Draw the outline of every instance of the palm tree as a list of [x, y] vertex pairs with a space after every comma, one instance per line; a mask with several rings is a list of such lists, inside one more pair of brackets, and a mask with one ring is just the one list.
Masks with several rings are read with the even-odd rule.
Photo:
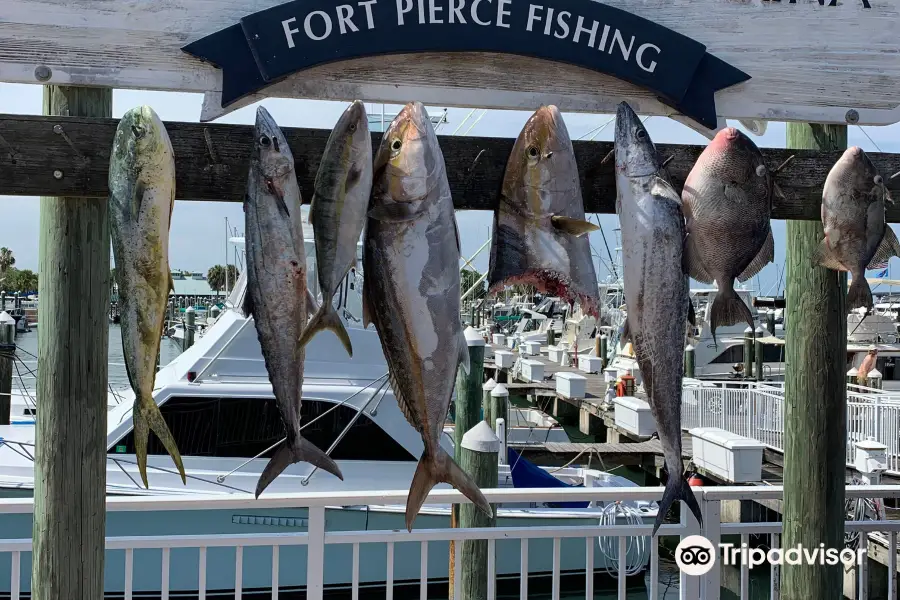
[[0, 250], [0, 275], [6, 272], [9, 268], [15, 264], [15, 258], [12, 251], [5, 247], [1, 247]]

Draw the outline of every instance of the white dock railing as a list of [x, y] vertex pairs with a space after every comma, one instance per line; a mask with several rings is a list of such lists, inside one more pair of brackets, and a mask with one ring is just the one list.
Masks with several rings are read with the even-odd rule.
[[[110, 590], [132, 600], [137, 569], [159, 569], [159, 595], [164, 599], [178, 590], [169, 589], [172, 552], [197, 552], [196, 589], [190, 590], [202, 600], [206, 599], [208, 575], [223, 575], [207, 569], [207, 552], [233, 547], [233, 596], [240, 599], [244, 590], [244, 554], [268, 548], [271, 553], [271, 576], [264, 592], [278, 599], [281, 561], [278, 553], [297, 546], [307, 548], [305, 564], [291, 563], [293, 570], [304, 570], [307, 599], [321, 600], [325, 589], [325, 554], [328, 547], [343, 546], [352, 552], [352, 599], [360, 598], [360, 554], [363, 547], [376, 544], [384, 551], [386, 598], [394, 598], [394, 548], [399, 544], [418, 543], [420, 550], [420, 598], [428, 598], [429, 543], [468, 540], [487, 540], [487, 599], [494, 600], [497, 594], [496, 566], [498, 541], [519, 540], [521, 559], [519, 573], [529, 573], [528, 540], [552, 539], [552, 599], [560, 599], [560, 548], [563, 540], [584, 539], [586, 555], [584, 582], [588, 598], [593, 598], [593, 554], [601, 536], [618, 538], [619, 574], [626, 568], [625, 542], [629, 537], [650, 535], [652, 524], [585, 527], [502, 527], [482, 529], [366, 530], [338, 531], [326, 528], [326, 508], [367, 504], [404, 505], [407, 490], [390, 492], [318, 493], [261, 497], [183, 497], [137, 498], [111, 497], [107, 499], [108, 521], [118, 512], [165, 511], [179, 511], [182, 516], [201, 515], [210, 511], [306, 509], [308, 522], [305, 532], [239, 535], [198, 535], [107, 537], [106, 581], [122, 578], [125, 590]], [[741, 500], [779, 500], [784, 492], [779, 486], [694, 488], [704, 516], [703, 530], [686, 510], [680, 524], [662, 526], [660, 536], [704, 535], [717, 548], [726, 538], [738, 545], [750, 543], [750, 536], [763, 536], [768, 548], [780, 548], [781, 523], [722, 523], [723, 502]], [[489, 502], [603, 501], [658, 500], [663, 488], [576, 488], [572, 489], [483, 490]], [[16, 600], [21, 597], [23, 573], [30, 573], [31, 539], [0, 539], [0, 595]], [[886, 582], [888, 597], [895, 598], [897, 537], [900, 521], [847, 521], [847, 532], [880, 532], [891, 561]], [[722, 562], [720, 558], [705, 576], [688, 576], [680, 572], [679, 597], [686, 600], [718, 600], [721, 596]], [[900, 486], [847, 486], [847, 499], [900, 497]], [[648, 600], [662, 600], [659, 582], [659, 537], [651, 544]], [[0, 499], [0, 519], [18, 515], [25, 520], [34, 508], [31, 499]], [[457, 491], [440, 489], [429, 496], [426, 505], [467, 502]], [[750, 566], [744, 563], [740, 568], [739, 599], [749, 600]], [[779, 569], [771, 568], [770, 598], [778, 600]], [[617, 577], [617, 599], [626, 599], [626, 577]], [[519, 577], [520, 599], [528, 598], [528, 577]], [[461, 567], [455, 570], [455, 597], [461, 598]], [[855, 568], [858, 582], [869, 582], [866, 566]], [[110, 551], [124, 552], [124, 562], [109, 561]], [[160, 562], [149, 561], [147, 552], [159, 552]], [[868, 591], [864, 585], [857, 598], [866, 600]], [[135, 561], [135, 552], [142, 552], [141, 560]], [[4, 582], [5, 565], [11, 567]]]
[[[686, 430], [696, 427], [716, 427], [757, 440], [778, 451], [783, 451], [784, 419], [784, 382], [753, 382], [684, 380], [682, 409], [682, 428]], [[888, 469], [891, 473], [900, 474], [900, 393], [883, 391], [848, 383], [847, 422], [847, 464], [853, 463], [855, 451], [853, 443], [871, 438], [887, 446]]]

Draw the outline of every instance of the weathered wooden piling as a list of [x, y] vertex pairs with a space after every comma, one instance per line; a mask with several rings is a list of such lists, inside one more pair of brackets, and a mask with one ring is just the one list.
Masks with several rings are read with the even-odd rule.
[[[846, 347], [847, 341], [846, 274], [811, 265], [812, 254], [825, 235], [821, 221], [788, 220], [787, 225], [786, 330], [786, 373], [785, 382], [783, 547], [843, 548], [845, 509], [844, 500], [846, 449]], [[781, 567], [783, 600], [804, 600], [809, 598], [841, 600], [842, 570], [840, 566], [786, 564]], [[787, 147], [796, 149], [841, 150], [847, 147], [847, 126], [787, 123]]]
[[[500, 441], [490, 426], [485, 421], [480, 421], [463, 436], [459, 458], [460, 467], [471, 476], [479, 488], [496, 488], [498, 484], [498, 455], [500, 448]], [[474, 600], [487, 598], [488, 572], [487, 540], [463, 540], [460, 550], [461, 586], [461, 598]], [[460, 528], [491, 527], [496, 524], [496, 505], [492, 505], [493, 518], [489, 518], [470, 502], [460, 506]]]
[[182, 350], [184, 351], [193, 346], [194, 341], [196, 322], [196, 312], [193, 306], [189, 306], [185, 311], [185, 322], [183, 344]]
[[[110, 249], [107, 199], [66, 197], [41, 197], [40, 206], [39, 296], [40, 300], [37, 395], [40, 399], [40, 415], [36, 422], [36, 439], [32, 575], [32, 598], [36, 600], [95, 600], [104, 596], [104, 569], [108, 355], [108, 324]], [[43, 89], [43, 113], [52, 115], [94, 117], [112, 117], [112, 89], [47, 85]], [[65, 123], [53, 128], [59, 137], [67, 137]], [[69, 175], [64, 169], [58, 172], [63, 180]]]
[[749, 378], [753, 377], [754, 339], [753, 328], [748, 326], [744, 331], [743, 350], [743, 355], [744, 377]]
[[[482, 336], [472, 327], [466, 327], [464, 334], [468, 347], [470, 369], [468, 374], [461, 368], [457, 370], [455, 409], [455, 426], [454, 431], [455, 457], [460, 458], [463, 438], [466, 432], [474, 427], [482, 418], [482, 394], [484, 357], [486, 344]], [[449, 574], [449, 597], [454, 598], [455, 541], [450, 541]], [[451, 508], [451, 527], [460, 527], [460, 505], [454, 504]]]
[[482, 409], [485, 421], [492, 427], [497, 417], [493, 412], [491, 392], [497, 385], [493, 378], [490, 378], [482, 385]]
[[7, 312], [3, 311], [0, 314], [0, 425], [9, 425], [11, 421], [11, 401], [13, 366], [16, 348], [15, 337], [15, 321]]
[[[497, 384], [490, 392], [490, 397], [492, 420], [489, 424], [492, 428], [496, 427], [496, 419], [502, 419], [509, 427], [509, 392], [505, 385], [501, 384]], [[502, 439], [501, 441], [505, 444], [506, 439]]]
[[764, 349], [763, 344], [760, 340], [766, 333], [764, 329], [760, 326], [758, 326], [755, 331], [754, 353], [755, 371], [755, 376], [758, 381], [762, 381], [764, 378]]
[[695, 378], [695, 348], [690, 344], [686, 346], [684, 353], [684, 376], [690, 378]]

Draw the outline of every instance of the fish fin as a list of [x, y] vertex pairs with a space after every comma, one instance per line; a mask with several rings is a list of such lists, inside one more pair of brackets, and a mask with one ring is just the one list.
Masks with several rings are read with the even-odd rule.
[[270, 485], [272, 481], [290, 465], [299, 462], [306, 462], [332, 474], [343, 481], [342, 473], [336, 463], [319, 448], [298, 434], [293, 441], [287, 441], [278, 448], [265, 467], [258, 481], [255, 492], [256, 499]]
[[768, 264], [774, 261], [774, 241], [771, 227], [769, 227], [769, 231], [765, 241], [760, 250], [754, 259], [738, 277], [739, 282], [745, 282], [758, 273]]
[[149, 489], [147, 474], [147, 448], [150, 430], [156, 434], [173, 460], [184, 484], [186, 484], [186, 476], [182, 460], [174, 438], [163, 417], [158, 406], [152, 397], [144, 397], [139, 394], [135, 401], [133, 412], [133, 422], [135, 451], [140, 474], [145, 487]]
[[134, 194], [130, 208], [132, 220], [136, 222], [138, 220], [140, 213], [143, 199], [146, 190], [146, 186], [142, 180], [138, 179], [135, 184]]
[[248, 288], [245, 292], [244, 296], [242, 309], [245, 317], [253, 317], [254, 305], [251, 294]]
[[557, 229], [563, 232], [579, 237], [590, 232], [599, 230], [598, 226], [585, 220], [558, 215], [551, 216], [551, 224]]
[[169, 287], [169, 291], [173, 291], [173, 293], [175, 289], [174, 282], [170, 269], [168, 280]]
[[710, 313], [710, 327], [714, 343], [716, 343], [715, 332], [719, 326], [733, 325], [744, 321], [748, 323], [749, 327], [753, 328], [753, 319], [752, 314], [746, 305], [735, 292], [732, 285], [720, 286], [719, 292], [714, 298]]
[[458, 366], [462, 368], [467, 376], [470, 372], [470, 365], [468, 345], [464, 335], [460, 332], [459, 339], [459, 351]]
[[669, 478], [666, 484], [663, 497], [658, 506], [658, 511], [651, 537], [655, 537], [660, 526], [663, 522], [668, 511], [671, 506], [676, 500], [680, 500], [684, 501], [702, 527], [703, 521], [701, 511], [693, 491], [680, 468], [678, 473], [669, 473]]
[[878, 263], [887, 262], [892, 256], [900, 256], [900, 244], [895, 233], [889, 224], [885, 224], [885, 231], [882, 239], [875, 254], [867, 266], [867, 269], [873, 269]]
[[813, 265], [822, 267], [838, 271], [847, 271], [848, 269], [843, 265], [830, 246], [827, 239], [823, 239], [813, 252], [811, 259]]
[[685, 239], [682, 258], [683, 266], [686, 272], [692, 278], [703, 283], [711, 283], [715, 280], [708, 273], [702, 263], [700, 253], [695, 244], [695, 236], [688, 234]]
[[696, 326], [696, 315], [695, 310], [693, 304], [689, 298], [688, 305], [688, 321], [692, 326]]
[[777, 183], [773, 182], [773, 195], [778, 198], [783, 200], [787, 198], [786, 194], [783, 191]]
[[461, 254], [461, 244], [458, 225], [454, 215], [453, 221], [455, 237], [457, 252]]
[[420, 459], [411, 484], [406, 509], [406, 528], [411, 532], [413, 523], [430, 491], [438, 483], [448, 483], [462, 493], [490, 518], [493, 518], [493, 512], [490, 505], [472, 478], [462, 470], [446, 451], [438, 447], [434, 456], [429, 452], [427, 448]]
[[846, 310], [851, 311], [855, 309], [864, 307], [870, 310], [873, 308], [873, 300], [870, 286], [863, 273], [859, 276], [854, 276], [849, 285]]
[[398, 202], [377, 206], [371, 209], [368, 213], [368, 217], [376, 220], [390, 222], [400, 222], [412, 220], [421, 212], [422, 201], [417, 201], [413, 202]]
[[331, 330], [338, 337], [351, 359], [353, 355], [351, 342], [347, 331], [338, 314], [330, 303], [324, 303], [321, 308], [317, 311], [301, 333], [299, 340], [301, 346], [307, 345], [312, 338], [320, 331], [325, 330]]
[[367, 295], [365, 289], [366, 287], [364, 279], [362, 298], [361, 300], [362, 306], [362, 320], [364, 329], [367, 329], [372, 322], [371, 315], [371, 310], [367, 301]]
[[311, 315], [315, 313], [319, 310], [319, 306], [316, 298], [312, 295], [311, 291], [307, 287], [306, 294], [306, 306], [308, 314]]

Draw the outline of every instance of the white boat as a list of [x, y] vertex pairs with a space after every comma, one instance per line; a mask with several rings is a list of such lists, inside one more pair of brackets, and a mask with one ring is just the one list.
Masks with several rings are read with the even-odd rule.
[[[252, 321], [239, 310], [246, 291], [246, 274], [242, 274], [220, 317], [194, 345], [158, 372], [154, 397], [179, 445], [188, 479], [184, 486], [162, 444], [151, 434], [148, 461], [149, 490], [141, 485], [134, 452], [132, 411], [133, 393], [128, 391], [108, 413], [106, 486], [109, 495], [156, 496], [160, 495], [253, 497], [256, 483], [273, 450], [285, 436]], [[359, 307], [359, 274], [348, 275], [339, 304], [355, 351], [351, 359], [333, 334], [324, 331], [312, 340], [306, 350], [301, 421], [304, 436], [330, 454], [340, 466], [344, 482], [303, 462], [289, 466], [264, 493], [346, 492], [356, 490], [408, 490], [424, 443], [401, 413], [388, 384], [386, 363], [375, 328], [363, 329], [351, 307]], [[167, 513], [142, 513], [139, 518], [109, 519], [106, 535], [154, 535], [202, 533], [272, 533], [305, 527], [304, 510], [237, 511], [223, 509], [198, 520]], [[566, 507], [499, 505], [497, 513], [499, 523], [533, 526], [594, 526], [601, 520], [655, 519], [656, 503], [634, 502], [619, 505]], [[0, 496], [28, 496], [34, 491], [34, 422], [0, 427]], [[404, 527], [404, 505], [366, 505], [329, 507], [328, 528], [398, 529]], [[555, 469], [550, 479], [563, 485], [637, 486], [626, 479], [593, 469]], [[234, 559], [209, 553], [207, 590], [228, 592], [234, 588]], [[419, 549], [396, 547], [394, 580], [418, 580]], [[416, 520], [415, 528], [449, 528], [450, 506], [427, 507]], [[349, 556], [325, 561], [329, 585], [350, 585]], [[632, 569], [642, 570], [649, 561], [649, 546], [642, 537], [628, 547], [627, 561]], [[33, 525], [19, 515], [2, 515], [0, 528], [9, 535], [27, 537]], [[173, 595], [197, 590], [196, 569], [191, 577], [173, 569], [169, 580]], [[583, 542], [580, 552], [563, 552], [563, 572], [584, 572], [585, 564]], [[135, 590], [159, 590], [158, 567], [135, 575]], [[302, 572], [282, 572], [280, 587], [287, 592], [303, 588]], [[123, 592], [122, 569], [109, 569], [106, 582], [107, 594]], [[595, 568], [599, 573], [616, 564], [617, 557], [595, 552]], [[517, 573], [520, 563], [513, 559], [497, 561], [498, 575]], [[500, 464], [500, 487], [513, 487], [514, 469]], [[383, 583], [384, 570], [363, 573], [364, 583]], [[552, 540], [535, 540], [535, 550], [552, 555]], [[447, 566], [429, 569], [430, 578], [447, 580]], [[244, 571], [254, 568], [255, 555], [248, 551], [244, 556]], [[453, 455], [453, 438], [445, 433], [440, 444]], [[0, 591], [11, 585], [0, 569]]]

